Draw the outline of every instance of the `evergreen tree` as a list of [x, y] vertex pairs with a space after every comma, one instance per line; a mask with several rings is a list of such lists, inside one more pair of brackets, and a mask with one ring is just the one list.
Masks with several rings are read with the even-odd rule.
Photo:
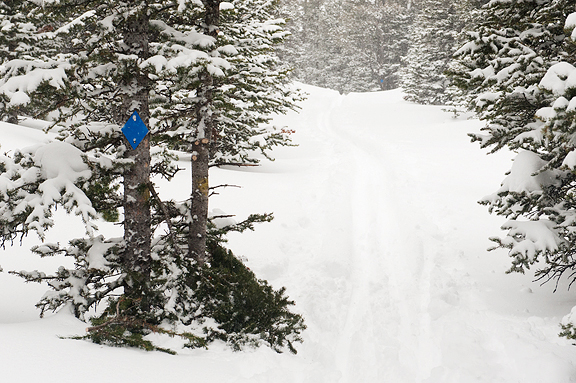
[[323, 82], [324, 73], [323, 75], [324, 61], [331, 58], [325, 54], [326, 50], [325, 46], [328, 41], [324, 39], [323, 30], [325, 26], [323, 21], [324, 17], [324, 0], [305, 0], [299, 1], [287, 0], [281, 2], [280, 16], [288, 19], [287, 28], [290, 32], [289, 38], [284, 42], [284, 46], [279, 50], [282, 58], [291, 65], [293, 72], [293, 77], [300, 81], [314, 85], [318, 85], [317, 81]]
[[450, 98], [448, 93], [449, 81], [445, 73], [456, 47], [456, 37], [462, 26], [460, 13], [452, 0], [425, 0], [421, 4], [412, 29], [409, 49], [405, 61], [405, 66], [401, 72], [401, 85], [405, 93], [405, 99], [416, 103], [439, 105], [448, 103]]
[[414, 17], [414, 12], [415, 8], [403, 6], [398, 4], [386, 2], [383, 6], [382, 10], [382, 14], [379, 20], [380, 29], [382, 34], [379, 44], [380, 57], [378, 61], [380, 63], [378, 73], [378, 81], [382, 90], [388, 90], [398, 88], [400, 85], [401, 70], [404, 57], [407, 55], [410, 44], [410, 32]]
[[375, 2], [364, 0], [314, 0], [296, 1], [284, 0], [283, 14], [291, 20], [287, 27], [291, 33], [282, 52], [283, 56], [294, 68], [293, 75], [297, 80], [314, 85], [338, 90], [342, 93], [357, 91], [369, 91], [395, 88], [398, 84], [398, 73], [402, 56], [406, 55], [409, 26], [412, 20], [412, 7], [397, 1], [389, 2]]
[[567, 15], [576, 5], [573, 1], [561, 1], [492, 1], [482, 8], [477, 30], [468, 32], [468, 42], [457, 52], [458, 58], [453, 75], [455, 81], [467, 95], [469, 105], [487, 125], [484, 129], [485, 133], [471, 136], [484, 148], [491, 147], [493, 152], [505, 147], [517, 152], [512, 168], [498, 191], [482, 200], [489, 210], [510, 219], [502, 228], [509, 231], [506, 238], [494, 238], [497, 247], [508, 249], [512, 262], [511, 272], [523, 272], [538, 263], [537, 277], [546, 281], [568, 274], [574, 282], [574, 212], [573, 197], [574, 173], [572, 169], [573, 131], [573, 117], [570, 104], [574, 89], [568, 80], [574, 63], [574, 48], [564, 31], [564, 21]]
[[[47, 47], [30, 54], [34, 67], [16, 59], [5, 62], [1, 68], [0, 93], [13, 98], [17, 90], [26, 93], [30, 101], [40, 99], [45, 116], [49, 111], [55, 118], [51, 127], [59, 132], [58, 140], [46, 145], [20, 150], [12, 157], [1, 157], [0, 220], [3, 244], [35, 230], [41, 238], [54, 223], [50, 216], [57, 205], [82, 217], [88, 237], [71, 240], [66, 248], [53, 243], [37, 246], [32, 250], [41, 256], [65, 255], [75, 259], [75, 268], [60, 268], [53, 276], [38, 272], [18, 272], [29, 281], [46, 281], [55, 292], [45, 295], [39, 304], [43, 311], [72, 303], [76, 315], [82, 318], [89, 308], [103, 300], [109, 305], [88, 336], [97, 342], [155, 348], [141, 338], [148, 331], [165, 331], [157, 326], [164, 322], [202, 328], [205, 318], [214, 318], [217, 329], [205, 327], [205, 337], [179, 334], [190, 339], [190, 346], [200, 346], [216, 338], [227, 340], [235, 347], [266, 341], [274, 349], [290, 348], [304, 328], [301, 317], [287, 310], [293, 303], [248, 272], [239, 261], [232, 268], [205, 261], [216, 254], [227, 254], [228, 263], [234, 257], [221, 246], [226, 231], [251, 229], [254, 222], [270, 220], [270, 216], [253, 216], [239, 225], [218, 229], [210, 225], [207, 215], [209, 166], [227, 163], [241, 164], [258, 162], [251, 152], [267, 153], [273, 146], [289, 144], [285, 135], [265, 125], [271, 112], [281, 112], [293, 107], [294, 94], [285, 86], [285, 73], [279, 71], [271, 47], [284, 37], [280, 23], [270, 17], [274, 4], [264, 0], [222, 2], [218, 0], [192, 1], [91, 1], [63, 0], [30, 10], [29, 16], [36, 24], [38, 46]], [[190, 153], [193, 181], [190, 201], [162, 201], [151, 180], [155, 177], [171, 178], [177, 173], [175, 149]], [[258, 303], [249, 307], [266, 312], [269, 320], [256, 325], [250, 321], [231, 326], [224, 324], [237, 315], [244, 302], [235, 296], [237, 288], [242, 296], [259, 293]], [[134, 149], [122, 134], [120, 128], [136, 110], [150, 131]], [[97, 219], [123, 220], [124, 238], [106, 239], [97, 234]], [[158, 229], [165, 222], [169, 229], [163, 234]], [[230, 309], [215, 317], [223, 306]], [[257, 317], [256, 310], [245, 315]]]
[[402, 58], [407, 53], [409, 32], [412, 16], [412, 11], [394, 3], [383, 3], [367, 1], [352, 0], [342, 2], [343, 10], [341, 16], [341, 22], [343, 26], [343, 33], [341, 39], [343, 46], [343, 56], [349, 58], [340, 78], [341, 87], [345, 92], [356, 91], [370, 91], [396, 88], [398, 84], [398, 76]]

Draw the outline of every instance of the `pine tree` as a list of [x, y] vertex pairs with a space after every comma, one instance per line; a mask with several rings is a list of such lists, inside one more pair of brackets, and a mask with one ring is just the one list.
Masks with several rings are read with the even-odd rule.
[[449, 86], [449, 81], [445, 73], [456, 47], [456, 36], [462, 26], [460, 20], [460, 13], [452, 0], [425, 0], [421, 5], [412, 28], [410, 48], [405, 59], [406, 64], [401, 73], [401, 85], [405, 93], [405, 99], [416, 103], [439, 105], [446, 104], [449, 100], [449, 94], [447, 90]]
[[285, 42], [280, 54], [284, 61], [288, 62], [292, 68], [294, 78], [305, 83], [316, 85], [315, 78], [319, 81], [323, 82], [323, 76], [324, 60], [328, 58], [325, 52], [325, 45], [326, 41], [323, 34], [324, 22], [323, 24], [324, 13], [323, 0], [307, 0], [297, 1], [287, 0], [281, 2], [281, 16], [288, 20], [287, 28], [290, 32], [290, 36]]
[[[237, 225], [217, 230], [207, 218], [208, 167], [229, 162], [239, 165], [259, 162], [254, 151], [266, 154], [274, 146], [288, 144], [286, 135], [265, 125], [271, 112], [284, 112], [297, 97], [285, 86], [286, 74], [278, 70], [272, 47], [284, 37], [280, 23], [269, 16], [274, 3], [262, 0], [221, 4], [220, 0], [192, 1], [131, 1], [111, 2], [63, 0], [29, 11], [39, 33], [36, 38], [44, 49], [35, 52], [30, 61], [37, 63], [31, 71], [25, 62], [10, 60], [3, 64], [0, 92], [10, 97], [9, 87], [27, 82], [35, 84], [24, 89], [30, 100], [40, 99], [43, 109], [41, 114], [56, 116], [51, 128], [58, 131], [58, 139], [48, 145], [18, 151], [13, 157], [1, 157], [0, 221], [3, 245], [34, 230], [41, 238], [54, 223], [50, 216], [57, 205], [82, 217], [88, 237], [71, 240], [66, 248], [53, 243], [37, 246], [32, 250], [41, 256], [65, 255], [75, 259], [75, 268], [60, 268], [53, 276], [38, 272], [17, 272], [29, 281], [47, 281], [54, 292], [44, 296], [38, 306], [44, 311], [72, 303], [76, 316], [83, 317], [89, 308], [104, 300], [108, 306], [101, 318], [96, 318], [89, 337], [97, 342], [155, 348], [142, 339], [142, 333], [162, 330], [156, 326], [164, 321], [202, 328], [205, 318], [213, 317], [221, 326], [242, 307], [243, 302], [234, 296], [234, 289], [260, 291], [259, 310], [276, 310], [265, 324], [245, 323], [216, 332], [206, 328], [207, 337], [189, 336], [190, 346], [201, 346], [216, 338], [227, 340], [235, 347], [267, 341], [274, 349], [290, 348], [304, 328], [301, 317], [287, 310], [293, 303], [248, 272], [238, 261], [232, 271], [206, 259], [225, 252], [229, 263], [233, 255], [222, 248], [223, 235], [230, 230], [242, 231], [251, 228], [254, 222], [270, 220], [270, 216], [254, 216]], [[187, 151], [192, 159], [193, 184], [190, 200], [182, 202], [162, 200], [151, 181], [156, 177], [172, 178], [177, 171], [175, 150]], [[136, 110], [150, 131], [136, 148], [123, 135], [120, 128]], [[124, 237], [107, 239], [97, 234], [97, 222], [101, 217], [112, 221], [123, 217]], [[233, 310], [214, 318], [223, 305]], [[160, 234], [158, 228], [165, 223], [169, 231]], [[29, 81], [40, 73], [40, 81]], [[242, 275], [245, 284], [235, 281]], [[19, 70], [6, 70], [20, 64]], [[208, 289], [206, 274], [211, 275]]]
[[389, 4], [383, 4], [376, 2], [355, 0], [342, 2], [342, 11], [340, 18], [344, 29], [340, 41], [343, 46], [341, 55], [348, 59], [342, 73], [339, 77], [340, 86], [345, 92], [358, 91], [370, 91], [395, 88], [398, 84], [397, 76], [402, 56], [406, 54], [410, 16], [410, 11], [403, 7], [393, 3]]
[[574, 175], [570, 159], [573, 146], [573, 117], [569, 106], [573, 91], [568, 79], [574, 62], [574, 48], [564, 30], [564, 19], [575, 5], [573, 1], [531, 1], [527, 2], [490, 2], [481, 11], [477, 30], [468, 32], [469, 41], [457, 52], [458, 58], [453, 76], [455, 81], [467, 95], [469, 105], [487, 125], [484, 129], [485, 134], [472, 135], [473, 140], [479, 142], [483, 148], [492, 147], [492, 152], [506, 147], [518, 153], [510, 171], [499, 190], [481, 201], [490, 211], [510, 219], [502, 228], [509, 232], [505, 238], [493, 238], [497, 248], [507, 248], [513, 263], [510, 272], [524, 272], [538, 263], [537, 276], [545, 281], [557, 279], [566, 274], [574, 282], [574, 220], [573, 191]]
[[379, 40], [379, 59], [378, 80], [382, 90], [397, 89], [400, 85], [401, 70], [404, 57], [407, 55], [410, 43], [410, 31], [413, 21], [415, 8], [403, 6], [398, 4], [386, 2], [383, 6], [382, 11], [382, 15], [379, 21], [380, 29], [382, 32], [382, 36]]
[[282, 52], [283, 56], [293, 67], [293, 75], [297, 80], [314, 85], [338, 90], [342, 93], [357, 91], [371, 91], [383, 89], [392, 89], [398, 85], [398, 73], [402, 56], [406, 55], [409, 26], [412, 21], [413, 8], [403, 2], [375, 2], [363, 0], [317, 0], [295, 1], [285, 0], [283, 13], [291, 20], [288, 26], [291, 33]]
[[[494, 134], [496, 124], [486, 128], [491, 135], [473, 137], [485, 146], [492, 145], [497, 149], [506, 145], [518, 151], [511, 170], [498, 192], [482, 201], [498, 214], [511, 218], [502, 228], [510, 231], [505, 239], [493, 238], [499, 248], [507, 248], [512, 259], [511, 272], [523, 272], [538, 264], [536, 276], [546, 282], [556, 279], [556, 288], [561, 277], [568, 278], [570, 288], [576, 280], [576, 255], [574, 251], [576, 214], [576, 206], [574, 200], [576, 173], [575, 119], [576, 115], [576, 69], [574, 60], [576, 13], [572, 13], [565, 17], [568, 10], [576, 8], [574, 2], [545, 4], [533, 14], [538, 22], [532, 24], [535, 28], [524, 34], [538, 36], [539, 40], [517, 38], [520, 43], [510, 39], [517, 46], [528, 45], [522, 47], [524, 52], [529, 52], [536, 65], [532, 65], [529, 80], [521, 78], [529, 86], [499, 97], [505, 100], [515, 94], [533, 102], [524, 106], [522, 116], [508, 125], [499, 125], [498, 134]], [[572, 340], [576, 339], [576, 308], [562, 319], [560, 335]], [[488, 114], [488, 121], [496, 115], [500, 117], [499, 122], [510, 113], [510, 107]], [[571, 40], [566, 36], [571, 33]], [[547, 68], [544, 74], [542, 68]], [[565, 33], [561, 32], [562, 25]]]

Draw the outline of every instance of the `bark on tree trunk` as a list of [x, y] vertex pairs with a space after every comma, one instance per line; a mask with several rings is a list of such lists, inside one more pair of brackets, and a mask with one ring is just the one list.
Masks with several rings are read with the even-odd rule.
[[[200, 76], [201, 84], [197, 92], [200, 99], [205, 101], [199, 106], [197, 114], [198, 128], [198, 137], [194, 144], [194, 149], [191, 162], [192, 176], [191, 209], [190, 213], [191, 219], [189, 228], [188, 243], [189, 256], [195, 259], [199, 264], [203, 264], [207, 261], [206, 246], [206, 234], [208, 215], [209, 172], [210, 146], [212, 138], [212, 133], [216, 128], [212, 110], [214, 78], [208, 71], [204, 70]], [[218, 34], [218, 28], [220, 16], [219, 8], [221, 0], [202, 0], [205, 7], [204, 24], [206, 33], [216, 38]]]
[[[146, 136], [134, 151], [126, 141], [128, 149], [127, 158], [133, 159], [134, 164], [124, 175], [124, 238], [126, 245], [123, 262], [125, 269], [129, 271], [124, 287], [126, 297], [140, 302], [139, 306], [143, 311], [148, 308], [148, 290], [147, 285], [150, 278], [151, 256], [151, 216], [149, 203], [150, 195], [149, 187], [150, 181], [150, 145], [149, 136]], [[133, 112], [137, 110], [143, 122], [149, 127], [149, 107], [148, 103], [149, 83], [147, 76], [140, 73], [135, 66], [135, 76], [128, 76], [129, 80], [121, 85], [127, 89], [119, 115], [119, 124], [124, 124]], [[124, 41], [128, 47], [128, 53], [144, 58], [148, 57], [148, 21], [147, 16], [140, 14], [129, 18], [125, 24]]]
[[198, 140], [194, 144], [194, 150], [192, 161], [192, 176], [191, 213], [191, 220], [188, 239], [189, 252], [189, 256], [195, 259], [199, 264], [203, 264], [207, 261], [206, 246], [206, 238], [208, 211], [209, 177], [208, 179], [209, 167], [209, 146], [210, 134], [208, 137]]

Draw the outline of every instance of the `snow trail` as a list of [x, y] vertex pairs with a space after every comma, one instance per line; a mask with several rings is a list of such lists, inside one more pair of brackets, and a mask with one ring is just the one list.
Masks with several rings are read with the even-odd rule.
[[[470, 121], [451, 119], [437, 107], [424, 107], [403, 102], [397, 91], [374, 94], [335, 95], [323, 90], [323, 95], [315, 94], [300, 121], [319, 151], [312, 174], [329, 174], [311, 188], [318, 193], [314, 203], [322, 205], [319, 209], [308, 210], [312, 217], [324, 217], [312, 231], [330, 231], [329, 241], [337, 238], [340, 246], [323, 243], [320, 247], [303, 246], [304, 253], [321, 252], [316, 263], [307, 261], [294, 273], [301, 274], [314, 270], [313, 282], [305, 288], [297, 288], [308, 302], [316, 302], [322, 308], [317, 310], [307, 307], [309, 324], [322, 323], [323, 347], [335, 348], [334, 361], [325, 360], [324, 368], [339, 371], [323, 382], [457, 382], [480, 381], [484, 382], [511, 381], [519, 374], [517, 367], [510, 367], [508, 360], [515, 357], [507, 350], [525, 347], [535, 341], [531, 330], [520, 336], [514, 331], [495, 334], [494, 328], [506, 328], [518, 320], [483, 312], [490, 303], [485, 300], [484, 274], [472, 275], [477, 259], [486, 256], [487, 236], [482, 230], [487, 227], [493, 231], [498, 228], [479, 225], [466, 215], [476, 209], [482, 214], [487, 213], [475, 203], [483, 194], [474, 178], [485, 176], [474, 164], [484, 155], [480, 152], [471, 156], [464, 126], [470, 128]], [[553, 332], [559, 318], [549, 318], [541, 323]], [[331, 261], [332, 267], [322, 274], [321, 259]], [[555, 361], [556, 368], [566, 372], [570, 363]], [[337, 313], [340, 306], [341, 318], [326, 320], [327, 315]], [[292, 193], [305, 196], [307, 191], [296, 188]], [[377, 113], [389, 113], [379, 118]]]
[[[435, 255], [429, 252], [435, 248], [418, 231], [411, 219], [419, 214], [413, 207], [414, 198], [410, 193], [399, 196], [398, 191], [404, 189], [391, 186], [408, 182], [395, 172], [390, 154], [389, 141], [375, 139], [372, 129], [376, 127], [366, 125], [347, 127], [345, 116], [338, 115], [338, 110], [350, 110], [349, 106], [342, 108], [343, 100], [341, 96], [328, 113], [329, 124], [321, 128], [330, 136], [338, 139], [338, 144], [347, 149], [344, 160], [352, 164], [348, 177], [354, 180], [349, 197], [352, 201], [350, 229], [353, 250], [351, 256], [349, 281], [352, 292], [348, 309], [347, 321], [340, 336], [340, 352], [343, 382], [362, 381], [377, 381], [385, 376], [396, 381], [422, 381], [427, 373], [434, 365], [438, 351], [434, 346], [427, 309], [430, 299], [430, 281]], [[420, 367], [415, 371], [411, 367], [415, 364]], [[419, 225], [427, 224], [420, 219]], [[358, 376], [360, 370], [364, 375]]]

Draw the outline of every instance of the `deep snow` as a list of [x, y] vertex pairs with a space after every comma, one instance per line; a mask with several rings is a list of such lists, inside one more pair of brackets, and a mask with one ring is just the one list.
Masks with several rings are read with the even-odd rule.
[[[242, 218], [253, 212], [274, 212], [276, 219], [271, 223], [258, 226], [256, 232], [232, 235], [229, 246], [245, 259], [250, 268], [277, 287], [285, 286], [309, 325], [297, 355], [277, 354], [266, 348], [235, 353], [218, 344], [207, 350], [185, 350], [176, 356], [125, 349], [102, 347], [86, 342], [61, 339], [57, 337], [83, 333], [86, 326], [64, 311], [39, 321], [34, 305], [46, 289], [41, 286], [27, 284], [5, 272], [0, 274], [0, 381], [4, 382], [188, 382], [285, 382], [336, 383], [487, 382], [558, 383], [576, 381], [576, 348], [557, 336], [560, 321], [576, 304], [576, 298], [562, 286], [553, 295], [551, 287], [532, 283], [533, 275], [504, 275], [509, 263], [505, 251], [487, 252], [489, 236], [505, 234], [498, 229], [506, 220], [489, 215], [476, 201], [498, 189], [513, 155], [505, 152], [487, 156], [465, 134], [478, 131], [482, 123], [443, 112], [440, 107], [420, 106], [403, 101], [401, 91], [340, 95], [334, 91], [301, 85], [309, 95], [300, 112], [277, 117], [276, 122], [296, 131], [293, 138], [300, 146], [276, 150], [276, 161], [257, 168], [213, 170], [211, 182], [244, 186], [222, 190], [211, 201], [211, 206]], [[38, 130], [2, 124], [0, 128], [2, 151], [48, 139]], [[38, 268], [38, 260], [26, 251], [36, 239], [28, 238], [22, 247], [8, 248], [0, 254], [0, 264], [5, 271]], [[50, 233], [50, 242], [82, 235], [82, 229], [73, 218], [62, 217], [66, 224]], [[190, 178], [185, 172], [171, 184], [162, 184], [163, 195], [184, 199]], [[43, 258], [40, 266], [50, 269], [61, 261]], [[100, 225], [106, 234], [119, 230], [112, 226]]]

